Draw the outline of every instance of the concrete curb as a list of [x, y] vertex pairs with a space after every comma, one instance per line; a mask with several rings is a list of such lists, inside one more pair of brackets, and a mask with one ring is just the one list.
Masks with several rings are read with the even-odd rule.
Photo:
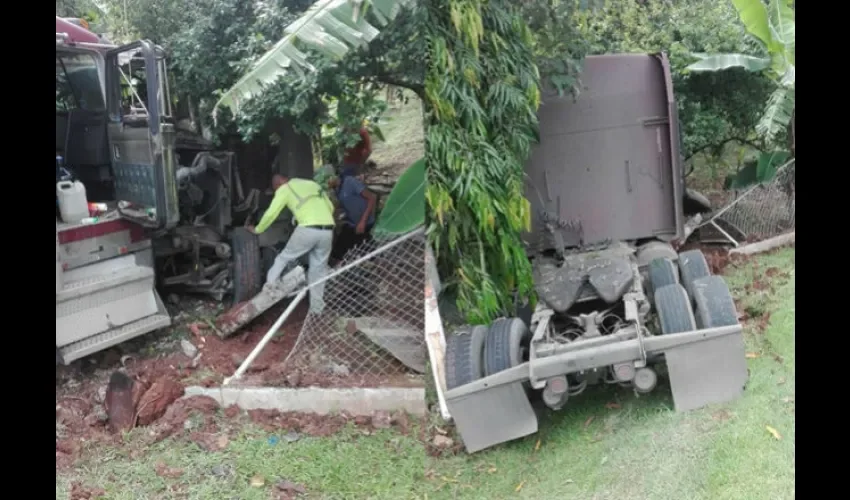
[[306, 412], [324, 414], [345, 411], [355, 415], [370, 415], [376, 411], [403, 411], [418, 416], [424, 416], [427, 412], [424, 388], [355, 388], [347, 389], [325, 388], [309, 388], [233, 387], [211, 388], [193, 386], [185, 388], [185, 397], [196, 396], [207, 396], [213, 398], [223, 407], [236, 405], [244, 410], [257, 409], [271, 409], [286, 412]]

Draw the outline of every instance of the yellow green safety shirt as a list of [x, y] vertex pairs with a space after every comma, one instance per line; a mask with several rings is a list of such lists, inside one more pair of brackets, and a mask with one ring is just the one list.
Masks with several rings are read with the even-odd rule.
[[298, 226], [334, 226], [334, 209], [332, 203], [319, 184], [314, 181], [306, 179], [293, 178], [277, 189], [270, 205], [255, 228], [255, 233], [262, 233], [276, 220], [284, 208], [288, 208], [293, 214]]

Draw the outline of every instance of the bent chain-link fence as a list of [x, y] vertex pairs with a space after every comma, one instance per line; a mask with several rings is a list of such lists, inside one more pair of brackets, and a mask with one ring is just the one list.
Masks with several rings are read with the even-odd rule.
[[339, 387], [400, 385], [414, 378], [411, 374], [424, 373], [427, 355], [424, 336], [425, 238], [423, 228], [394, 239], [375, 239], [352, 249], [336, 267], [341, 268], [356, 261], [363, 260], [326, 281], [324, 294], [325, 308], [321, 314], [309, 314], [304, 322], [297, 342], [284, 364], [287, 371], [295, 370], [310, 378], [312, 384]]
[[[795, 165], [792, 161], [779, 168], [774, 177], [769, 181], [755, 185], [739, 191], [729, 191], [725, 193], [726, 203], [701, 224], [700, 229], [734, 244], [740, 244], [762, 240], [795, 230]], [[700, 239], [706, 240], [704, 233]]]

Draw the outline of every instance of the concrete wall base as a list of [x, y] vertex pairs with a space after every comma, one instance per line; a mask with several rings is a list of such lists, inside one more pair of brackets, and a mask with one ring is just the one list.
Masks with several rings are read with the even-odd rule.
[[370, 415], [376, 411], [403, 411], [418, 416], [424, 416], [427, 412], [424, 388], [352, 388], [348, 389], [328, 388], [311, 388], [233, 387], [209, 388], [192, 386], [185, 389], [185, 397], [201, 395], [213, 398], [223, 407], [236, 405], [244, 410], [257, 409], [270, 409], [286, 412], [298, 412], [324, 414], [346, 411], [353, 415]]

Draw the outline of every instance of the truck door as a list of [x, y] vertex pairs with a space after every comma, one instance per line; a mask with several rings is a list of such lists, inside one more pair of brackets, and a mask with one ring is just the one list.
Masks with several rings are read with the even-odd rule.
[[105, 59], [106, 73], [105, 83], [109, 118], [108, 131], [116, 196], [122, 215], [153, 229], [170, 229], [179, 222], [179, 214], [176, 181], [175, 131], [172, 116], [164, 53], [149, 41], [138, 41], [108, 51]]

